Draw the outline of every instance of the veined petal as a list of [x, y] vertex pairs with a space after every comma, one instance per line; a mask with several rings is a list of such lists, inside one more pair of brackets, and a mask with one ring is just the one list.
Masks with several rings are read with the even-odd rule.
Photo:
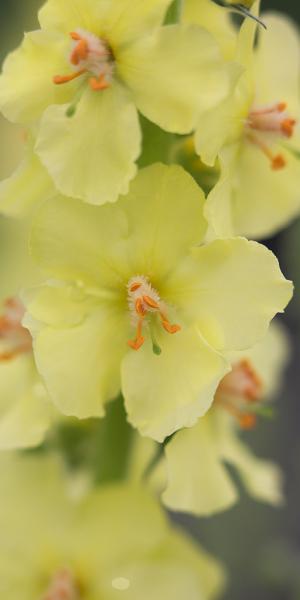
[[25, 157], [17, 169], [11, 176], [0, 183], [0, 212], [6, 216], [13, 217], [23, 217], [30, 213], [32, 209], [42, 201], [53, 195], [55, 191], [52, 181], [47, 172], [35, 154], [28, 148]]
[[24, 355], [0, 365], [0, 450], [8, 450], [35, 446], [42, 442], [46, 432], [54, 418], [54, 412], [50, 404], [44, 387], [39, 379], [34, 366], [32, 356]]
[[279, 468], [270, 461], [262, 460], [252, 454], [250, 450], [241, 442], [225, 415], [222, 421], [220, 440], [220, 448], [222, 453], [223, 459], [233, 465], [237, 470], [242, 482], [250, 495], [259, 500], [278, 506], [283, 505], [282, 478], [282, 474]]
[[36, 147], [36, 152], [54, 180], [56, 186], [62, 194], [82, 199], [93, 204], [102, 204], [115, 201], [121, 193], [127, 193], [129, 182], [134, 176], [136, 171], [135, 161], [140, 153], [141, 134], [136, 110], [125, 89], [115, 82], [110, 88], [98, 93], [88, 89], [84, 94], [74, 115], [70, 118], [66, 116], [67, 106], [50, 106], [45, 112], [41, 122]]
[[262, 17], [267, 26], [267, 31], [260, 30], [258, 45], [255, 64], [255, 69], [257, 88], [257, 103], [262, 104], [277, 101], [284, 101], [288, 103], [288, 108], [291, 113], [296, 110], [298, 117], [299, 111], [299, 80], [300, 58], [300, 49], [299, 32], [294, 23], [286, 16], [278, 14], [268, 13]]
[[66, 102], [71, 98], [77, 83], [72, 83], [67, 86], [56, 86], [53, 82], [53, 76], [64, 71], [68, 68], [68, 47], [69, 41], [59, 34], [51, 32], [35, 31], [26, 34], [22, 46], [7, 56], [0, 80], [0, 109], [9, 120], [24, 123], [32, 122], [39, 118], [48, 105]]
[[264, 336], [270, 321], [277, 312], [282, 312], [292, 296], [292, 284], [283, 277], [276, 258], [270, 250], [256, 242], [250, 242], [243, 238], [218, 239], [202, 247], [193, 249], [192, 259], [185, 259], [166, 283], [170, 301], [181, 307], [186, 319], [191, 318], [196, 319], [200, 330], [205, 339], [216, 349], [244, 349], [251, 346]]
[[58, 30], [67, 33], [80, 27], [99, 35], [105, 35], [112, 45], [117, 47], [145, 34], [161, 24], [171, 0], [145, 0], [141, 3], [130, 0], [114, 0], [110, 3], [105, 0], [63, 0], [48, 0], [39, 13], [39, 20], [42, 27], [47, 29]]
[[59, 410], [65, 414], [85, 418], [104, 415], [104, 404], [118, 394], [120, 387], [120, 361], [127, 347], [125, 342], [128, 338], [127, 321], [127, 315], [99, 303], [87, 315], [83, 321], [72, 327], [65, 328], [52, 326], [41, 327], [39, 331], [31, 331], [34, 338], [34, 351], [37, 367], [45, 382], [49, 395]]
[[166, 130], [177, 133], [188, 133], [195, 127], [198, 115], [219, 102], [228, 94], [230, 86], [230, 77], [226, 66], [222, 61], [217, 45], [213, 37], [206, 31], [197, 26], [185, 26], [174, 25], [161, 28], [156, 35], [145, 37], [123, 50], [119, 57], [118, 70], [121, 77], [132, 91], [137, 107], [147, 118]]
[[40, 208], [34, 224], [30, 244], [32, 253], [38, 264], [52, 276], [59, 279], [74, 280], [92, 286], [103, 286], [111, 288], [127, 283], [126, 274], [127, 265], [124, 261], [125, 252], [122, 242], [128, 235], [128, 227], [126, 218], [119, 205], [106, 205], [102, 207], [96, 207], [85, 204], [78, 200], [58, 196], [43, 204]]
[[198, 417], [203, 415], [210, 406], [218, 383], [227, 370], [226, 361], [206, 344], [194, 329], [184, 329], [175, 335], [164, 335], [159, 340], [163, 352], [158, 356], [153, 353], [151, 343], [147, 341], [138, 352], [129, 351], [122, 362], [122, 386], [128, 417], [133, 426], [137, 427], [142, 435], [146, 435], [160, 442], [167, 436], [180, 428], [194, 425]]
[[165, 448], [167, 464], [168, 485], [163, 495], [164, 504], [170, 509], [188, 512], [198, 515], [209, 515], [230, 508], [237, 500], [238, 494], [226, 468], [222, 461], [218, 444], [218, 440], [214, 425], [214, 420], [208, 415], [199, 420], [194, 427], [177, 432]]
[[235, 168], [235, 185], [232, 184], [231, 195], [233, 228], [234, 232], [248, 237], [265, 238], [289, 223], [294, 217], [300, 214], [300, 192], [299, 188], [300, 166], [299, 160], [286, 150], [278, 145], [278, 150], [286, 161], [285, 167], [277, 171], [271, 169], [269, 160], [263, 156], [259, 148], [246, 140], [241, 144], [234, 166], [225, 166], [225, 169]]
[[190, 175], [178, 166], [167, 166], [160, 164], [155, 164], [140, 171], [130, 187], [128, 195], [120, 200], [120, 205], [127, 215], [129, 226], [127, 247], [129, 261], [139, 273], [145, 273], [163, 281], [166, 274], [174, 268], [182, 254], [187, 252], [191, 246], [198, 244], [203, 240], [207, 225], [203, 216], [204, 194]]

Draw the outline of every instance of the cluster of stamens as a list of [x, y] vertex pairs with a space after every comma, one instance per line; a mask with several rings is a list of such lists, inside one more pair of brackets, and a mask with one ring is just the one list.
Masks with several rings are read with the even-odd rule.
[[0, 361], [7, 361], [12, 359], [21, 354], [29, 352], [32, 350], [32, 339], [29, 331], [22, 326], [22, 321], [25, 310], [23, 305], [18, 298], [9, 298], [5, 303], [3, 314], [0, 317], [0, 342], [3, 349], [0, 353]]
[[233, 366], [232, 371], [226, 375], [218, 386], [215, 397], [215, 405], [221, 406], [237, 420], [241, 428], [246, 429], [252, 429], [256, 423], [256, 414], [250, 410], [251, 404], [259, 402], [262, 398], [263, 386], [262, 381], [251, 364], [248, 360], [242, 360]]
[[[158, 314], [161, 324], [165, 331], [171, 334], [177, 333], [182, 328], [176, 324], [171, 324], [167, 317], [166, 312], [167, 308], [165, 304], [160, 298], [158, 292], [152, 286], [148, 279], [143, 276], [136, 276], [131, 278], [127, 285], [129, 310], [131, 315], [132, 324], [136, 327], [136, 335], [134, 340], [129, 340], [128, 344], [132, 349], [137, 350], [142, 346], [145, 340], [143, 333], [143, 327], [147, 321], [149, 326], [148, 318], [153, 314]], [[160, 352], [159, 347], [153, 342], [153, 348], [156, 353]]]
[[286, 161], [284, 157], [281, 153], [275, 154], [271, 150], [270, 146], [266, 140], [266, 134], [273, 134], [276, 139], [285, 138], [291, 138], [296, 124], [296, 120], [290, 117], [286, 110], [287, 106], [285, 102], [281, 102], [268, 106], [251, 110], [248, 117], [246, 129], [247, 129], [247, 138], [253, 143], [258, 146], [270, 161], [272, 170], [279, 170], [286, 166]]
[[96, 91], [100, 91], [104, 90], [110, 86], [112, 79], [114, 67], [114, 63], [111, 49], [105, 41], [93, 34], [81, 29], [69, 33], [73, 42], [73, 47], [70, 56], [70, 62], [74, 69], [72, 73], [65, 75], [58, 75], [54, 76], [53, 80], [55, 84], [62, 84], [67, 83], [77, 78], [86, 73], [90, 73], [89, 84], [92, 90]]
[[45, 594], [42, 596], [41, 600], [80, 600], [80, 593], [77, 585], [70, 571], [65, 569], [56, 574], [51, 581], [48, 589]]

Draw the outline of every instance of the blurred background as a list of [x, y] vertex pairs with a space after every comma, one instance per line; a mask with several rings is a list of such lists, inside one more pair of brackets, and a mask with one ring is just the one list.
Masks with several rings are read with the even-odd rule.
[[[300, 335], [300, 306], [299, 301], [300, 279], [300, 221], [297, 221], [278, 236], [265, 242], [278, 256], [285, 275], [294, 281], [296, 286], [295, 296], [284, 318], [289, 333], [292, 346], [292, 356], [278, 400], [278, 412], [275, 420], [262, 420], [254, 431], [244, 434], [248, 443], [259, 456], [276, 460], [284, 470], [287, 502], [284, 509], [274, 509], [249, 499], [241, 491], [241, 502], [230, 511], [209, 519], [196, 519], [186, 516], [177, 519], [187, 528], [195, 539], [199, 539], [210, 551], [224, 562], [229, 571], [230, 583], [223, 600], [300, 600], [300, 428]], [[36, 9], [42, 4], [41, 0], [0, 0], [0, 60], [21, 41], [24, 31], [34, 28], [36, 24]], [[277, 10], [287, 13], [300, 24], [300, 0], [261, 0], [264, 10]], [[7, 152], [5, 130], [1, 129], [0, 178], [6, 175], [18, 161], [18, 156], [12, 156]]]

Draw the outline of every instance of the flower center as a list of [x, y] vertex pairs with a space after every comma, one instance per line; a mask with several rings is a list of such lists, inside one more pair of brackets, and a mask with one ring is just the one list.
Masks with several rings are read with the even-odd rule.
[[[181, 328], [179, 325], [170, 323], [167, 316], [167, 306], [160, 298], [159, 294], [152, 286], [148, 279], [143, 276], [135, 276], [130, 279], [127, 285], [129, 310], [131, 315], [132, 324], [136, 327], [136, 335], [134, 340], [129, 340], [128, 344], [132, 349], [137, 350], [142, 346], [145, 340], [142, 334], [144, 324], [145, 325], [151, 326], [150, 319], [153, 314], [158, 314], [161, 324], [165, 331], [171, 334], [177, 333]], [[155, 341], [152, 334], [153, 352], [160, 355], [161, 350]]]
[[0, 354], [0, 361], [7, 361], [12, 359], [21, 354], [29, 352], [32, 350], [32, 339], [28, 330], [22, 326], [22, 320], [25, 310], [21, 301], [17, 298], [10, 298], [6, 300], [3, 313], [0, 317], [0, 343], [2, 343], [4, 348]]
[[73, 41], [72, 49], [69, 59], [73, 70], [70, 74], [64, 75], [58, 75], [54, 76], [53, 80], [55, 84], [62, 84], [67, 83], [86, 73], [90, 74], [89, 80], [89, 84], [92, 90], [97, 91], [101, 91], [107, 88], [111, 85], [114, 68], [114, 61], [112, 51], [106, 41], [89, 32], [82, 29], [78, 29], [70, 33], [70, 36]]
[[265, 155], [270, 161], [272, 170], [279, 170], [286, 166], [286, 160], [282, 154], [274, 154], [270, 147], [270, 142], [275, 141], [266, 139], [266, 134], [275, 136], [275, 140], [285, 138], [291, 138], [293, 134], [296, 123], [295, 119], [291, 118], [287, 111], [287, 106], [285, 102], [280, 102], [276, 104], [251, 110], [248, 117], [247, 126], [247, 136], [249, 140], [260, 148]]
[[263, 387], [262, 381], [248, 360], [242, 360], [233, 366], [232, 371], [225, 376], [220, 383], [217, 389], [215, 397], [215, 404], [227, 410], [232, 416], [236, 418], [240, 426], [244, 429], [252, 429], [256, 423], [256, 416], [253, 412], [249, 411], [249, 404], [255, 403], [260, 401], [262, 397]]
[[81, 600], [80, 592], [78, 586], [69, 570], [65, 569], [58, 572], [53, 578], [50, 582], [49, 588], [47, 589], [46, 593], [42, 596], [41, 600]]

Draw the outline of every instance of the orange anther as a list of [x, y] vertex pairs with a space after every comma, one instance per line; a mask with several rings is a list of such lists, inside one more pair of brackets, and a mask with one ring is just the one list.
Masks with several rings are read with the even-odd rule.
[[143, 301], [151, 308], [155, 309], [159, 309], [159, 304], [155, 300], [150, 297], [146, 295], [143, 296]]
[[277, 109], [279, 112], [283, 112], [285, 111], [287, 107], [287, 103], [285, 102], [279, 102], [277, 105]]
[[144, 317], [145, 313], [146, 313], [145, 309], [143, 305], [143, 301], [140, 297], [136, 299], [135, 304], [135, 309], [138, 315]]
[[75, 79], [81, 75], [86, 71], [84, 70], [79, 70], [81, 71], [77, 71], [69, 75], [62, 76], [58, 75], [53, 77], [53, 81], [54, 83], [59, 85], [62, 84], [67, 83]]
[[127, 342], [129, 346], [130, 347], [134, 350], [139, 350], [139, 349], [143, 344], [145, 340], [146, 339], [142, 336], [138, 338], [137, 337], [134, 341], [130, 340]]
[[292, 137], [294, 130], [294, 129], [296, 122], [294, 119], [290, 118], [285, 118], [281, 123], [281, 130], [284, 135], [289, 138]]
[[131, 285], [129, 289], [130, 289], [130, 292], [134, 292], [138, 290], [141, 286], [141, 283], [135, 283]]
[[173, 325], [169, 323], [170, 322], [165, 319], [162, 319], [162, 325], [165, 330], [169, 333], [172, 334], [176, 333], [181, 330], [181, 327], [179, 325], [175, 324]]
[[94, 77], [89, 79], [89, 84], [93, 91], [101, 91], [106, 89], [111, 86], [110, 85], [105, 79], [105, 77], [106, 76], [102, 75], [98, 78], [96, 78]]
[[146, 339], [142, 336], [142, 332], [143, 318], [141, 318], [138, 323], [137, 327], [137, 331], [136, 338], [133, 340], [128, 340], [128, 344], [132, 349], [137, 350], [142, 346], [145, 340]]
[[72, 53], [70, 59], [72, 64], [74, 65], [78, 65], [81, 60], [85, 60], [87, 58], [88, 54], [88, 44], [86, 40], [82, 39], [80, 39], [77, 44]]
[[280, 153], [272, 158], [272, 169], [275, 170], [280, 170], [286, 166], [286, 162], [284, 158]]
[[79, 33], [75, 32], [70, 32], [70, 36], [74, 41], [78, 41], [82, 39]]
[[256, 415], [248, 413], [244, 414], [241, 414], [238, 419], [240, 425], [242, 429], [249, 430], [253, 429], [255, 427], [257, 419], [256, 420]]

